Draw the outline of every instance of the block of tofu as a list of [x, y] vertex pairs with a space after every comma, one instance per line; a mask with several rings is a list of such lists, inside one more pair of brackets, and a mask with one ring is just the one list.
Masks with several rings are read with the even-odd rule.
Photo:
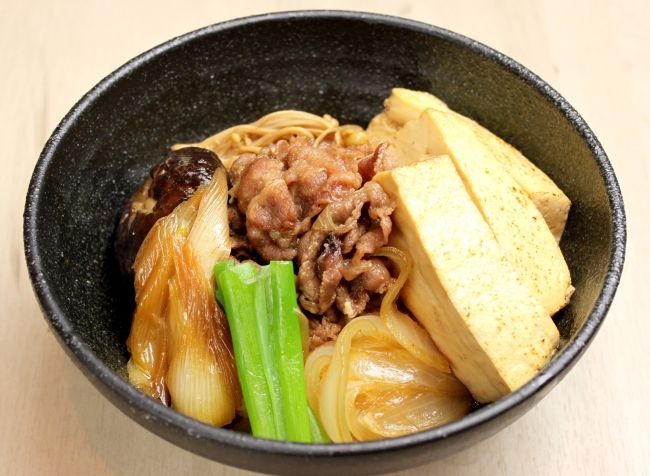
[[384, 111], [373, 118], [366, 131], [370, 137], [375, 137], [382, 141], [391, 140], [395, 134], [406, 122], [417, 119], [422, 111], [428, 108], [443, 110], [449, 110], [446, 104], [441, 100], [435, 96], [429, 93], [420, 91], [415, 91], [402, 88], [393, 88], [391, 95], [384, 102]]
[[559, 243], [565, 227], [571, 205], [571, 201], [544, 172], [537, 167], [515, 148], [469, 118], [459, 115], [471, 126], [477, 135], [492, 152], [505, 169], [517, 182], [526, 193], [540, 212], [557, 242]]
[[553, 314], [566, 305], [573, 291], [569, 271], [558, 245], [540, 213], [528, 196], [483, 143], [468, 123], [452, 113], [426, 109], [417, 120], [408, 122], [395, 136], [394, 147], [400, 165], [410, 164], [425, 156], [449, 155], [471, 196], [520, 276], [549, 314]]
[[382, 141], [388, 141], [393, 139], [396, 133], [402, 126], [402, 124], [398, 124], [388, 118], [384, 111], [374, 117], [369, 124], [366, 130], [367, 135], [370, 137], [374, 137]]
[[[469, 118], [454, 112], [460, 118], [468, 123], [484, 143], [486, 147], [490, 148], [495, 156], [529, 196], [542, 215], [558, 243], [564, 230], [571, 203], [569, 199], [546, 174], [537, 167], [515, 148]], [[396, 87], [389, 98], [385, 102], [385, 111], [374, 119], [367, 132], [371, 135], [380, 134], [380, 140], [392, 139], [397, 131], [407, 122], [415, 119], [425, 110], [430, 108], [443, 111], [452, 112], [442, 100], [427, 92], [413, 91]]]
[[376, 175], [374, 179], [398, 203], [392, 215], [393, 229], [389, 238], [389, 244], [408, 251], [413, 259], [414, 266], [400, 294], [402, 300], [415, 317], [428, 331], [439, 348], [446, 356], [454, 373], [468, 388], [478, 402], [491, 402], [517, 389], [530, 380], [548, 361], [559, 341], [558, 331], [552, 320], [518, 275], [467, 191], [451, 159], [444, 156], [428, 159]]
[[384, 101], [384, 111], [387, 117], [392, 121], [402, 126], [409, 121], [417, 119], [422, 111], [428, 108], [445, 111], [450, 111], [445, 102], [430, 93], [421, 91], [417, 91], [401, 88], [394, 88], [391, 93], [391, 96]]

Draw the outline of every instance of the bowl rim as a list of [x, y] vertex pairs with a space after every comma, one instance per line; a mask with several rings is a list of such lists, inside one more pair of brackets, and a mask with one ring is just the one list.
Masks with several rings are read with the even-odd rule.
[[[495, 419], [521, 405], [540, 390], [548, 386], [550, 390], [577, 361], [596, 335], [614, 298], [624, 264], [626, 237], [625, 211], [620, 188], [611, 165], [600, 143], [581, 116], [561, 95], [534, 73], [507, 56], [481, 43], [459, 34], [439, 27], [398, 17], [364, 12], [330, 10], [304, 10], [263, 14], [236, 19], [208, 26], [171, 39], [135, 57], [104, 78], [78, 101], [60, 122], [45, 145], [36, 165], [27, 194], [24, 215], [24, 248], [31, 282], [46, 320], [73, 357], [94, 376], [109, 387], [132, 407], [192, 436], [247, 450], [292, 456], [356, 456], [413, 447], [461, 434]], [[63, 138], [81, 115], [113, 85], [159, 55], [197, 39], [233, 29], [258, 23], [309, 20], [314, 19], [359, 21], [402, 28], [434, 36], [457, 45], [483, 57], [517, 76], [544, 96], [565, 116], [585, 141], [594, 156], [606, 186], [612, 213], [613, 232], [609, 266], [599, 295], [590, 314], [577, 334], [562, 352], [530, 381], [514, 392], [452, 423], [410, 435], [374, 441], [336, 444], [297, 443], [264, 439], [202, 423], [154, 401], [125, 381], [103, 363], [80, 338], [59, 306], [54, 292], [46, 280], [39, 244], [36, 239], [42, 187], [47, 178], [50, 164]]]

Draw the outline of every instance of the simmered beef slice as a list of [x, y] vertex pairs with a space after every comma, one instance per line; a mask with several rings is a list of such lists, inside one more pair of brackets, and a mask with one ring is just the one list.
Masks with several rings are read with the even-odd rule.
[[343, 327], [344, 323], [340, 322], [335, 312], [329, 312], [323, 316], [308, 316], [309, 328], [309, 346], [310, 352], [327, 342], [335, 341]]
[[[323, 142], [315, 147], [310, 139], [300, 137], [289, 141], [281, 140], [273, 147], [262, 150], [260, 154], [243, 154], [233, 164], [230, 171], [232, 204], [231, 224], [233, 244], [238, 253], [250, 246], [264, 262], [275, 260], [295, 260], [298, 269], [298, 287], [300, 304], [308, 312], [317, 316], [328, 314], [331, 318], [325, 328], [332, 330], [331, 322], [350, 319], [360, 314], [374, 294], [386, 292], [394, 280], [381, 260], [367, 257], [386, 243], [391, 229], [390, 216], [395, 206], [380, 186], [370, 180], [377, 172], [394, 168], [398, 163], [385, 144], [342, 147], [333, 142]], [[241, 214], [246, 214], [243, 227]], [[244, 230], [247, 243], [242, 239]]]
[[385, 293], [394, 280], [381, 260], [367, 256], [386, 244], [392, 226], [390, 218], [394, 205], [381, 187], [373, 182], [367, 182], [361, 189], [348, 195], [345, 199], [331, 204], [322, 212], [309, 231], [301, 239], [298, 250], [300, 302], [304, 309], [315, 314], [323, 314], [333, 303], [347, 319], [354, 318], [362, 312], [373, 293]]

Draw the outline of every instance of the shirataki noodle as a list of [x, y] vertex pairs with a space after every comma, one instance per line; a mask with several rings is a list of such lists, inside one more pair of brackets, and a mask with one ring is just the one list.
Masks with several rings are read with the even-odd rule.
[[292, 110], [283, 110], [268, 114], [253, 123], [236, 125], [211, 136], [198, 143], [190, 144], [175, 144], [171, 150], [176, 150], [184, 147], [193, 146], [209, 149], [216, 153], [224, 165], [229, 169], [235, 159], [240, 155], [246, 152], [258, 154], [265, 147], [272, 145], [282, 139], [288, 139], [294, 136], [303, 136], [314, 140], [314, 145], [318, 146], [325, 138], [332, 136], [335, 143], [344, 146], [361, 144], [367, 142], [367, 135], [362, 127], [355, 125], [339, 125], [338, 121], [329, 115], [319, 116], [307, 112]]

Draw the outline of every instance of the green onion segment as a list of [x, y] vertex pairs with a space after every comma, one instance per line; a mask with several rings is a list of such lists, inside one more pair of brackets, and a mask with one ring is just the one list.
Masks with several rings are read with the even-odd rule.
[[272, 261], [269, 265], [258, 267], [251, 262], [236, 264], [232, 261], [222, 261], [215, 266], [214, 271], [218, 287], [214, 295], [225, 310], [232, 335], [236, 364], [253, 435], [266, 438], [302, 442], [330, 442], [307, 403], [304, 370], [303, 347], [293, 268], [293, 264], [288, 261]]

